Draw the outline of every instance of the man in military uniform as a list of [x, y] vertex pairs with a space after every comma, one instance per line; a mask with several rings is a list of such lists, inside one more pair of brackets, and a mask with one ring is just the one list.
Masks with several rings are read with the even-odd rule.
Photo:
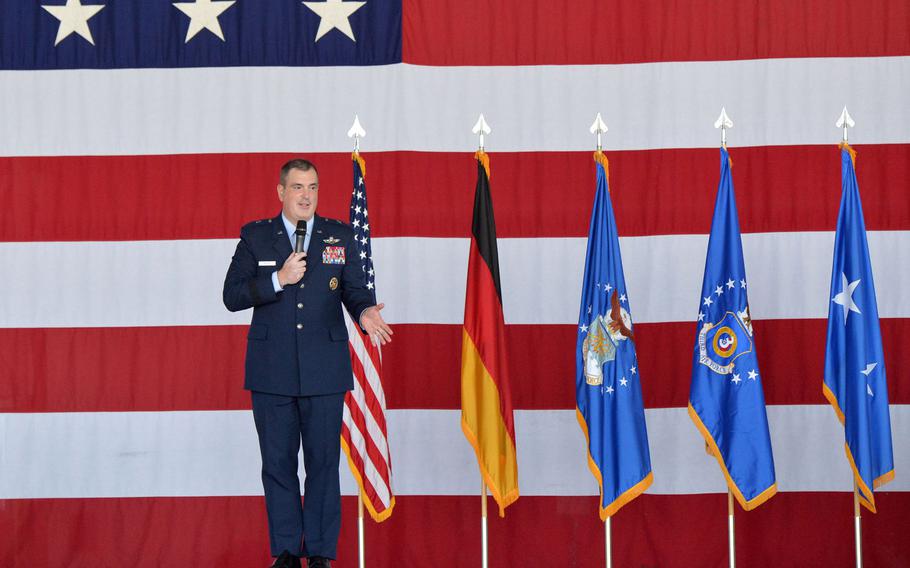
[[[358, 262], [360, 250], [349, 225], [315, 215], [319, 193], [318, 172], [312, 163], [298, 158], [283, 165], [277, 190], [283, 209], [277, 217], [245, 224], [224, 282], [223, 301], [230, 312], [254, 308], [248, 335], [244, 387], [251, 391], [253, 413], [262, 457], [262, 475], [268, 518], [271, 553], [276, 567], [300, 567], [300, 557], [307, 556], [308, 567], [330, 567], [329, 559], [335, 558], [341, 519], [339, 469], [341, 424], [344, 396], [354, 386], [343, 311], [345, 307], [372, 341], [390, 342], [392, 332], [379, 313], [384, 304], [375, 305]], [[304, 253], [293, 253], [296, 226], [302, 219], [307, 225]], [[304, 502], [302, 507], [296, 457], [302, 441], [305, 475]]]

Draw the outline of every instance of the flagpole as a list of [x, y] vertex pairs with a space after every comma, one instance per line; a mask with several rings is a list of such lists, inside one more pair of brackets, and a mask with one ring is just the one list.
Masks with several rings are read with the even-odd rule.
[[486, 485], [482, 479], [481, 481], [482, 489], [481, 494], [482, 504], [481, 502], [482, 530], [482, 568], [488, 568], [488, 556], [487, 517], [488, 516], [487, 509], [487, 490]]
[[611, 531], [611, 516], [607, 516], [605, 523], [605, 552], [606, 568], [612, 568], [612, 554]]
[[728, 538], [729, 552], [728, 550], [730, 568], [735, 568], [735, 536], [734, 513], [734, 503], [732, 491], [728, 490], [727, 494], [728, 496]]
[[477, 121], [472, 129], [472, 133], [479, 135], [479, 149], [482, 153], [484, 150], [484, 136], [491, 133], [491, 129], [486, 122], [483, 114], [481, 113]]
[[[854, 529], [856, 568], [862, 568], [862, 551], [861, 528], [861, 513], [858, 490], [858, 487], [854, 479], [854, 489], [853, 494], [854, 500]], [[843, 144], [848, 144], [848, 128], [855, 126], [855, 122], [850, 115], [846, 106], [845, 106], [835, 126], [843, 129]]]
[[[728, 550], [729, 564], [730, 568], [735, 568], [735, 519], [734, 498], [731, 490], [728, 486], [727, 496], [728, 510]], [[733, 123], [723, 106], [720, 114], [713, 127], [721, 129], [721, 142], [722, 148], [727, 149], [726, 138], [726, 130], [733, 127]]]
[[848, 111], [846, 106], [845, 106], [840, 117], [836, 123], [836, 127], [843, 128], [843, 143], [848, 143], [848, 128], [855, 126], [855, 123]]
[[603, 120], [601, 113], [598, 112], [588, 131], [592, 134], [596, 134], [597, 138], [597, 145], [596, 149], [598, 152], [602, 151], [602, 135], [608, 131], [608, 127]]
[[359, 154], [359, 140], [367, 135], [359, 120], [359, 117], [356, 113], [355, 115], [354, 121], [347, 134], [348, 137], [354, 139], [354, 154]]
[[727, 114], [723, 106], [721, 112], [716, 122], [715, 120], [714, 127], [716, 128], [720, 128], [722, 135], [722, 147], [726, 150], [726, 130], [733, 127], [733, 123]]
[[[488, 568], [488, 544], [487, 521], [488, 514], [487, 509], [487, 487], [484, 479], [482, 477], [481, 482], [481, 519], [482, 541], [482, 568]], [[484, 152], [484, 136], [491, 133], [491, 129], [486, 122], [483, 114], [481, 113], [477, 121], [472, 129], [472, 133], [479, 135], [479, 151]]]
[[[358, 493], [358, 562], [359, 568], [365, 568], [365, 553], [364, 520], [364, 498], [362, 487]], [[354, 148], [353, 152], [355, 156], [359, 156], [359, 139], [367, 135], [359, 120], [359, 116], [355, 114], [354, 122], [347, 133], [347, 136], [354, 139]]]
[[856, 568], [862, 568], [862, 552], [861, 529], [861, 512], [857, 486], [854, 482], [854, 510], [855, 540]]
[[[592, 124], [589, 128], [589, 132], [596, 135], [596, 152], [602, 152], [602, 135], [608, 131], [608, 127], [603, 120], [601, 113], [598, 112]], [[607, 568], [612, 568], [612, 551], [611, 516], [607, 516], [604, 522], [605, 532], [605, 564]]]
[[365, 568], [365, 555], [364, 532], [364, 508], [363, 493], [361, 490], [358, 494], [358, 548], [359, 568]]

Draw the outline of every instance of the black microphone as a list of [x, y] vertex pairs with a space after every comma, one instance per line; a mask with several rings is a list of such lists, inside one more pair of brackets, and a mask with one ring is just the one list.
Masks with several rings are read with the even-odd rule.
[[295, 253], [300, 253], [305, 252], [304, 248], [304, 244], [307, 231], [307, 222], [304, 220], [299, 220], [297, 224], [295, 232], [296, 239], [294, 250]]

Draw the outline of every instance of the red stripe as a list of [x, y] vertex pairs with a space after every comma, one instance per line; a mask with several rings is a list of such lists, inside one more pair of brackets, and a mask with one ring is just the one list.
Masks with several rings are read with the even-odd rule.
[[[356, 448], [352, 441], [352, 434], [347, 425], [342, 423], [342, 437], [346, 442], [351, 451], [349, 456], [360, 476], [363, 486], [363, 490], [367, 500], [372, 504], [374, 509], [378, 512], [382, 512], [388, 507], [378, 498], [376, 490], [369, 477], [364, 474], [365, 470], [365, 466], [363, 458]], [[390, 495], [392, 490], [389, 490]]]
[[354, 350], [353, 345], [349, 344], [354, 368], [354, 375], [360, 386], [367, 409], [379, 427], [385, 437], [387, 433], [387, 427], [384, 409], [379, 397], [381, 393], [384, 399], [384, 392], [382, 384], [382, 365], [378, 350], [378, 348], [366, 337], [362, 338], [368, 359], [378, 375], [377, 393], [367, 377], [366, 368], [363, 361], [359, 358]]
[[[461, 343], [457, 326], [397, 326], [393, 345], [383, 352], [387, 376], [397, 378], [386, 386], [388, 408], [458, 408], [459, 393], [458, 386], [459, 368], [447, 361], [445, 354], [450, 353]], [[573, 409], [576, 403], [574, 390], [576, 327], [571, 325], [509, 325], [504, 329], [511, 376], [522, 378], [512, 383], [513, 409]], [[758, 359], [767, 404], [826, 404], [821, 392], [827, 320], [770, 320], [754, 322]], [[685, 407], [688, 402], [695, 335], [694, 323], [636, 324], [635, 331], [644, 403], [647, 408]], [[903, 363], [904, 346], [910, 343], [910, 319], [881, 319], [890, 403], [907, 404], [910, 400], [910, 371]], [[433, 368], [434, 385], [426, 386], [422, 369]]]
[[[0, 361], [9, 380], [0, 381], [0, 412], [217, 410], [250, 408], [249, 396], [242, 390], [246, 327], [242, 326], [93, 329], [0, 329]], [[395, 325], [394, 341], [383, 350], [385, 389], [388, 408], [460, 409], [460, 373], [461, 325]], [[575, 325], [511, 325], [504, 328], [512, 375], [521, 379], [512, 383], [513, 409], [574, 409]], [[821, 394], [826, 320], [772, 320], [755, 322], [757, 349], [767, 404], [826, 404]], [[688, 399], [695, 323], [636, 324], [635, 331], [646, 407], [685, 407]], [[910, 319], [882, 319], [881, 323], [890, 403], [910, 404], [910, 371], [903, 363], [903, 353], [910, 340]]]
[[[288, 154], [218, 154], [206, 155], [30, 158], [0, 158], [0, 187], [13, 189], [0, 192], [0, 241], [89, 241], [210, 238], [236, 238], [243, 223], [277, 214], [277, 170]], [[834, 144], [821, 146], [732, 148], [741, 229], [745, 232], [834, 230], [840, 198], [840, 152]], [[708, 234], [719, 172], [717, 149], [694, 149], [609, 152], [613, 202], [621, 235]], [[470, 237], [475, 169], [470, 153], [387, 152], [370, 154], [371, 187], [370, 206], [372, 236]], [[585, 236], [594, 193], [594, 167], [591, 152], [494, 153], [496, 170], [493, 194], [498, 237]], [[910, 179], [910, 144], [857, 146], [857, 174], [863, 198], [866, 224], [869, 230], [910, 230], [910, 201], [900, 180]], [[333, 218], [348, 219], [350, 172], [350, 154], [335, 153], [310, 156], [319, 166], [321, 186], [320, 213]], [[35, 187], [66, 187], [55, 195], [55, 207], [48, 207]], [[527, 198], [529, 189], [539, 189], [543, 183], [546, 202]], [[433, 180], [432, 192], [427, 190], [426, 180]]]
[[377, 447], [367, 428], [365, 412], [369, 412], [378, 426], [382, 439], [387, 441], [387, 428], [384, 411], [379, 403], [373, 390], [367, 379], [365, 370], [362, 361], [355, 355], [352, 359], [353, 376], [363, 395], [366, 408], [362, 408], [357, 404], [355, 399], [350, 395], [346, 397], [346, 403], [351, 413], [352, 419], [366, 439], [367, 444], [366, 448], [371, 459], [376, 467], [380, 471], [387, 486], [390, 486], [389, 473], [391, 464], [386, 462], [386, 456]]
[[[364, 447], [366, 454], [364, 457], [369, 459], [387, 487], [391, 488], [390, 473], [389, 465], [386, 462], [385, 457], [379, 448], [367, 429], [366, 418], [363, 414], [363, 410], [358, 406], [354, 404], [347, 404], [348, 410], [351, 414], [351, 421], [363, 435]], [[386, 443], [386, 447], [388, 447], [388, 433], [384, 432], [381, 434]], [[354, 452], [358, 451], [355, 443]], [[361, 468], [361, 472], [366, 471]]]
[[[228, 567], [268, 566], [269, 560], [263, 497], [214, 497], [210, 498], [178, 498], [6, 500], [0, 508], [0, 555], [6, 566], [150, 566], [190, 566], [202, 563]], [[850, 493], [780, 493], [757, 510], [748, 513], [736, 512], [737, 564], [744, 568], [776, 566], [823, 566], [842, 567], [853, 566], [852, 497]], [[613, 559], [616, 566], [659, 566], [663, 567], [726, 566], [726, 496], [721, 494], [674, 496], [643, 495], [624, 507], [613, 523]], [[491, 568], [542, 566], [604, 566], [603, 526], [596, 514], [596, 497], [523, 497], [510, 507], [506, 518], [489, 517], [489, 554]], [[398, 497], [395, 513], [386, 523], [365, 522], [366, 564], [372, 567], [480, 566], [480, 500], [475, 496], [439, 497]], [[905, 537], [910, 492], [877, 492], [879, 514], [862, 516], [864, 560], [867, 566], [906, 566], [910, 560], [910, 545]], [[336, 568], [352, 568], [357, 565], [356, 499], [346, 496], [342, 502], [343, 519]]]
[[0, 382], [0, 411], [17, 411], [32, 412], [250, 409], [250, 396], [242, 389], [247, 326], [192, 327], [0, 329], [0, 361], [5, 379]]
[[402, 54], [406, 63], [429, 65], [545, 65], [811, 57], [842, 57], [904, 55], [910, 53], [910, 34], [906, 34], [910, 13], [907, 3], [899, 0], [856, 2], [826, 0], [739, 2], [645, 0], [631, 3], [618, 0], [582, 0], [528, 3], [520, 0], [465, 0], [455, 3], [424, 0], [403, 1]]
[[[371, 414], [377, 422], [384, 435], [387, 432], [384, 414], [380, 407], [378, 412], [373, 412], [379, 404], [375, 394], [366, 376], [366, 371], [364, 367], [363, 362], [356, 354], [352, 345], [349, 344], [354, 381], [356, 381], [355, 388], [359, 388], [363, 395], [364, 403]], [[353, 405], [358, 401], [350, 395], [345, 399]]]
[[[514, 444], [515, 439], [512, 395], [509, 377], [510, 357], [504, 335], [504, 318], [499, 296], [489, 266], [478, 250], [476, 241], [472, 238], [468, 266], [468, 278], [465, 303], [464, 329], [470, 338], [485, 369], [495, 383], [499, 396], [500, 413], [508, 433]], [[449, 353], [458, 353], [460, 350], [454, 350]]]
[[[348, 402], [347, 407], [351, 415], [353, 424], [356, 426], [363, 436], [366, 455], [374, 465], [386, 486], [391, 488], [390, 479], [390, 471], [383, 455], [379, 450], [374, 440], [367, 429], [365, 417], [360, 407], [355, 404]], [[383, 432], [383, 436], [387, 438], [387, 433]], [[355, 446], [353, 451], [357, 451]]]
[[[352, 434], [345, 424], [343, 430], [343, 435], [352, 453], [357, 458], [352, 458], [358, 474], [363, 482], [366, 493], [377, 511], [383, 511], [387, 506], [377, 496], [377, 489], [373, 486], [370, 475], [366, 473], [367, 460], [372, 463], [379, 475], [383, 486], [387, 489], [387, 493], [391, 496], [390, 472], [382, 456], [369, 436], [364, 436], [366, 455], [361, 455], [355, 441], [351, 438]], [[363, 425], [354, 424], [359, 428]]]
[[[461, 330], [458, 326], [430, 325], [400, 325], [395, 327], [395, 341], [384, 350], [387, 404], [389, 408], [458, 408], [460, 368], [451, 356], [460, 347]], [[571, 409], [575, 407], [574, 387], [576, 327], [572, 325], [509, 325], [504, 329], [511, 376], [522, 378], [512, 383], [512, 399], [515, 409]], [[821, 392], [827, 320], [813, 320], [767, 320], [754, 322], [760, 370], [767, 404], [826, 404]], [[695, 323], [639, 324], [635, 326], [637, 349], [645, 406], [649, 408], [686, 407], [688, 400], [695, 335]], [[889, 400], [893, 404], [910, 404], [910, 371], [902, 364], [904, 346], [910, 343], [910, 319], [881, 319], [881, 325], [888, 377]], [[433, 369], [433, 384], [426, 383], [426, 369]]]

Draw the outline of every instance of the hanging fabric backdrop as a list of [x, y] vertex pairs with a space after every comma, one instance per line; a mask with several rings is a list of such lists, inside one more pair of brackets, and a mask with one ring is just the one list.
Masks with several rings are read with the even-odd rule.
[[[76, 0], [3, 1], [0, 11], [0, 540], [0, 565], [13, 566], [190, 565], [196, 558], [228, 566], [267, 566], [267, 536], [255, 432], [242, 379], [248, 313], [230, 314], [221, 303], [222, 282], [242, 223], [277, 214], [277, 170], [289, 156], [307, 155], [321, 170], [321, 214], [347, 220], [351, 176], [349, 126], [357, 112], [368, 133], [364, 140], [377, 290], [396, 335], [384, 352], [389, 434], [398, 504], [385, 524], [366, 523], [369, 566], [477, 566], [480, 561], [480, 478], [471, 448], [459, 429], [459, 360], [477, 140], [469, 130], [482, 111], [494, 131], [488, 136], [522, 496], [503, 519], [490, 518], [490, 566], [603, 566], [603, 527], [574, 409], [574, 344], [587, 228], [594, 192], [592, 119], [601, 111], [610, 129], [604, 140], [635, 329], [654, 476], [653, 487], [614, 516], [614, 558], [622, 566], [725, 566], [726, 498], [723, 477], [686, 413], [695, 323], [718, 170], [719, 132], [711, 126], [724, 105], [735, 124], [729, 135], [757, 348], [765, 389], [780, 494], [753, 512], [736, 511], [739, 566], [852, 566], [852, 484], [839, 422], [821, 392], [835, 222], [840, 195], [839, 115], [845, 103], [858, 124], [851, 132], [875, 275], [891, 402], [896, 479], [876, 494], [877, 515], [863, 514], [867, 566], [907, 566], [910, 481], [910, 375], [904, 362], [910, 337], [910, 10], [906, 1], [661, 2], [492, 0], [369, 0], [349, 16], [351, 37], [338, 27], [316, 38], [321, 16], [297, 0], [236, 0], [211, 19], [160, 0], [82, 0], [80, 13]], [[338, 567], [356, 565], [356, 486], [343, 463], [344, 517]]]

